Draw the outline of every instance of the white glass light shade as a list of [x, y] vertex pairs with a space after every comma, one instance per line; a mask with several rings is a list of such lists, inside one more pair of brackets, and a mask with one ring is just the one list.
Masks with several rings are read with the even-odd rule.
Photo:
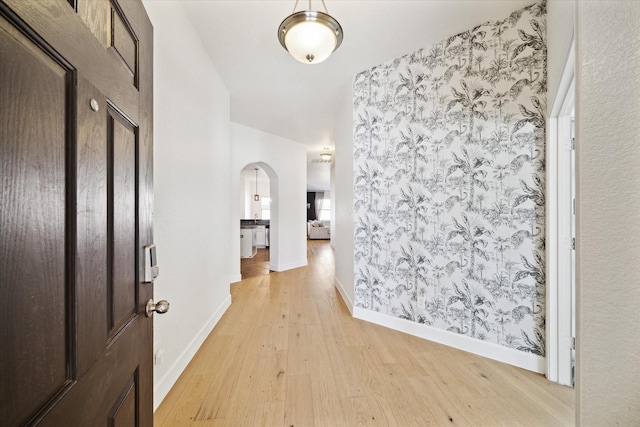
[[303, 63], [310, 64], [317, 64], [327, 59], [333, 51], [339, 47], [343, 38], [342, 29], [339, 23], [329, 15], [316, 11], [302, 11], [293, 14], [286, 18], [281, 24], [278, 31], [278, 35], [281, 45], [297, 60]]
[[297, 60], [304, 63], [319, 63], [327, 59], [334, 50], [337, 40], [335, 33], [329, 28], [324, 25], [317, 22], [305, 21], [291, 27], [285, 35], [285, 42], [287, 49], [292, 56]]

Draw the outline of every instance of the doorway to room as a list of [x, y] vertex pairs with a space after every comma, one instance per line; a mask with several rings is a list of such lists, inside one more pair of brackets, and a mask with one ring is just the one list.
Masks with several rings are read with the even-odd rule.
[[239, 223], [240, 229], [240, 251], [241, 265], [240, 271], [242, 279], [270, 273], [271, 220], [272, 215], [271, 202], [271, 181], [266, 170], [257, 163], [249, 163], [241, 170], [240, 183], [240, 199], [241, 203], [240, 210], [241, 214]]

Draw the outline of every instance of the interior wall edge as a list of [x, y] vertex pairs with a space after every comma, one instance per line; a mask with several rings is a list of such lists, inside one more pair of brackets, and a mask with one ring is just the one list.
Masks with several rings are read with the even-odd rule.
[[341, 297], [347, 308], [352, 316], [354, 315], [354, 305], [353, 301], [348, 295], [344, 287], [340, 281], [336, 278], [335, 279], [334, 284], [336, 289]]

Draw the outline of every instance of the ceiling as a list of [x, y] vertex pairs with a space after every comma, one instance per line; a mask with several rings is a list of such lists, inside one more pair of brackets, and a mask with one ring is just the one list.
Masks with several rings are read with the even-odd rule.
[[[532, 1], [512, 0], [493, 1], [477, 0], [397, 0], [387, 1], [325, 0], [329, 13], [340, 22], [344, 32], [344, 42], [327, 61], [312, 66], [296, 62], [280, 45], [277, 38], [277, 29], [281, 21], [293, 12], [295, 1], [245, 0], [181, 0], [183, 5], [230, 94], [231, 121], [305, 144], [318, 153], [325, 147], [334, 148], [333, 127], [337, 106], [341, 105], [356, 73], [440, 41], [485, 21], [504, 18], [511, 12], [532, 3]], [[323, 10], [322, 1], [312, 1], [312, 10]], [[302, 0], [295, 11], [307, 8], [309, 2]], [[326, 185], [328, 190], [328, 166], [321, 165], [326, 171]]]

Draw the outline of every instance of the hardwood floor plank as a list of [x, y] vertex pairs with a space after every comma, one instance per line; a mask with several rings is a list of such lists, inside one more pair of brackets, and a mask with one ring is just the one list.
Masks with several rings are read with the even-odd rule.
[[280, 402], [266, 402], [258, 403], [254, 408], [247, 412], [241, 423], [234, 425], [263, 427], [278, 426], [284, 425], [285, 404], [284, 400]]
[[278, 350], [272, 349], [263, 357], [257, 361], [259, 374], [256, 389], [253, 397], [255, 401], [262, 403], [280, 403], [285, 401], [286, 391], [287, 352], [284, 350]]
[[438, 386], [430, 376], [418, 377], [409, 378], [408, 381], [412, 388], [412, 391], [420, 398], [421, 404], [420, 406], [428, 410], [433, 418], [433, 425], [438, 426], [469, 426], [473, 424], [461, 413], [447, 396], [443, 394]]
[[378, 402], [373, 399], [365, 397], [353, 397], [348, 399], [349, 405], [344, 409], [351, 413], [352, 423], [347, 425], [360, 426], [392, 426], [399, 425], [395, 419], [389, 417], [382, 408], [378, 407]]
[[294, 320], [289, 324], [288, 347], [287, 370], [287, 375], [300, 375], [309, 373], [309, 342], [306, 330], [306, 326], [299, 313], [293, 313]]
[[574, 424], [574, 390], [547, 382], [543, 376], [353, 318], [333, 285], [333, 253], [327, 241], [308, 241], [308, 267], [250, 277], [230, 286], [233, 302], [154, 415], [156, 426], [236, 427], [241, 426], [289, 427], [412, 426], [565, 426]]
[[536, 378], [530, 375], [523, 375], [521, 370], [496, 365], [489, 365], [489, 369], [497, 375], [494, 376], [503, 378], [504, 384], [499, 390], [504, 390], [510, 388], [519, 388], [527, 391], [523, 395], [527, 400], [527, 408], [537, 407], [539, 409], [532, 415], [541, 418], [539, 414], [550, 417], [547, 425], [572, 425], [574, 420], [573, 408], [573, 404], [569, 405], [557, 399], [549, 399], [549, 393], [546, 386], [539, 382], [541, 378], [545, 383], [550, 384], [540, 375]]
[[163, 411], [156, 411], [154, 418], [154, 423], [160, 425], [172, 426], [187, 425], [195, 419], [202, 400], [189, 399], [192, 394], [201, 396], [207, 394], [212, 385], [209, 375], [184, 375], [180, 377], [179, 382], [170, 392], [163, 402], [166, 409]]
[[314, 404], [311, 388], [311, 380], [308, 374], [302, 375], [287, 375], [287, 388], [285, 406], [285, 415], [284, 417], [285, 425], [292, 426], [304, 426], [315, 427]]
[[500, 424], [499, 418], [484, 403], [482, 394], [477, 391], [476, 385], [470, 380], [465, 378], [466, 373], [459, 372], [459, 367], [455, 366], [447, 366], [451, 359], [445, 358], [434, 363], [432, 359], [421, 359], [422, 362], [438, 389], [435, 393], [441, 392], [448, 399], [450, 407], [449, 411], [457, 410], [462, 417], [473, 425], [486, 425], [491, 426]]

